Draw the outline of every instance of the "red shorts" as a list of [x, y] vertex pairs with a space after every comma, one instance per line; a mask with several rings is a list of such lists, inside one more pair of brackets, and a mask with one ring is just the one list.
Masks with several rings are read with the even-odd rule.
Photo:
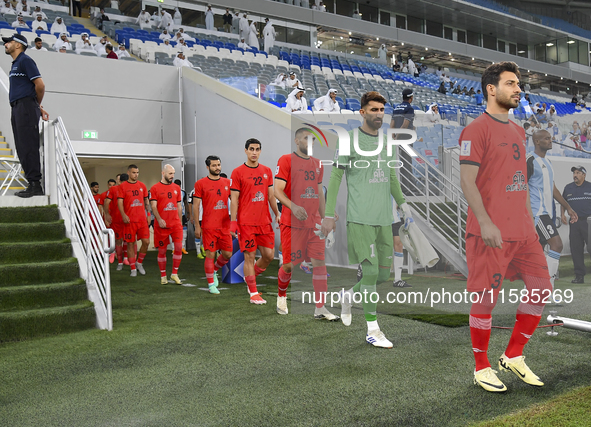
[[149, 229], [147, 222], [142, 221], [140, 222], [132, 222], [128, 224], [124, 224], [124, 230], [123, 228], [124, 236], [124, 241], [129, 243], [134, 242], [138, 240], [145, 239], [149, 239], [150, 234]]
[[242, 252], [255, 252], [258, 246], [266, 247], [273, 249], [274, 247], [275, 235], [271, 224], [259, 226], [243, 225], [239, 226], [239, 244]]
[[202, 239], [201, 237], [202, 246], [205, 250], [213, 252], [219, 250], [231, 252], [233, 251], [232, 238], [229, 229], [202, 229]]
[[122, 240], [124, 237], [124, 224], [122, 223], [111, 223], [110, 228], [114, 231], [116, 240]]
[[537, 234], [533, 233], [524, 241], [503, 241], [502, 249], [487, 247], [480, 236], [468, 235], [466, 239], [466, 253], [468, 270], [467, 291], [472, 292], [482, 292], [483, 290], [500, 289], [504, 277], [512, 281], [519, 279], [524, 275], [550, 279], [546, 259], [542, 247], [539, 243]]
[[305, 260], [308, 262], [312, 259], [325, 260], [325, 241], [320, 239], [314, 232], [314, 229], [309, 228], [301, 229], [280, 224], [280, 233], [282, 248], [284, 263], [292, 262], [295, 266]]
[[182, 244], [183, 234], [183, 230], [182, 226], [175, 227], [171, 228], [160, 228], [155, 221], [154, 230], [154, 246], [157, 248], [163, 247], [165, 248], [169, 245], [171, 237], [173, 244], [178, 243]]

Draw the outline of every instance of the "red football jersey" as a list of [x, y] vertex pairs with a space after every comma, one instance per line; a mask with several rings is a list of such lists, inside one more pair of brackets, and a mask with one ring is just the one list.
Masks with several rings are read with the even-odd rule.
[[281, 157], [278, 161], [275, 178], [287, 182], [283, 192], [294, 204], [303, 207], [306, 211], [309, 217], [304, 221], [300, 221], [294, 216], [289, 208], [283, 206], [281, 217], [281, 224], [297, 228], [314, 228], [316, 224], [320, 224], [321, 220], [320, 213], [318, 212], [319, 204], [319, 197], [324, 197], [323, 193], [319, 194], [319, 185], [322, 184], [323, 176], [323, 169], [319, 160], [312, 157], [305, 159], [295, 153], [291, 153]]
[[[182, 227], [182, 223], [179, 216], [178, 209], [178, 203], [182, 201], [182, 196], [180, 187], [176, 184], [164, 184], [160, 182], [152, 186], [150, 190], [150, 201], [157, 201], [157, 209], [160, 216], [166, 223], [166, 228], [168, 229], [178, 227]], [[154, 220], [154, 226], [159, 227], [158, 222]]]
[[[112, 219], [112, 223], [122, 223], [122, 219], [118, 207], [118, 194], [119, 186], [117, 185], [110, 188], [106, 193], [105, 199], [110, 199], [111, 201], [109, 204], [109, 212]], [[104, 205], [104, 200], [103, 203]]]
[[[509, 241], [525, 240], [530, 235], [535, 232], [532, 219], [528, 212], [526, 204], [527, 198], [527, 188], [526, 139], [524, 129], [511, 121], [503, 122], [486, 113], [480, 116], [464, 129], [460, 137], [460, 164], [467, 164], [479, 166], [476, 182], [485, 208], [493, 223], [499, 228], [503, 241]], [[466, 230], [466, 234], [481, 235], [481, 231], [478, 222], [471, 209], [469, 209]]]
[[108, 192], [108, 190], [103, 193], [99, 195], [99, 199], [97, 200], [97, 204], [100, 205], [104, 205], [104, 201]]
[[98, 207], [101, 195], [99, 194], [94, 195], [93, 193], [94, 202], [95, 201]]
[[194, 188], [194, 197], [201, 199], [203, 207], [203, 215], [201, 224], [202, 228], [209, 229], [230, 229], [230, 219], [228, 209], [228, 199], [230, 196], [230, 180], [226, 178], [220, 178], [217, 180], [213, 180], [208, 176], [196, 181]]
[[253, 168], [244, 164], [233, 170], [231, 177], [231, 190], [235, 190], [240, 192], [237, 220], [240, 225], [251, 225], [258, 226], [272, 223], [268, 202], [268, 187], [273, 186], [273, 176], [270, 168], [261, 164]]
[[146, 214], [144, 202], [144, 199], [148, 197], [148, 192], [146, 186], [141, 182], [137, 181], [134, 183], [124, 182], [120, 184], [118, 194], [118, 199], [123, 199], [124, 211], [129, 218], [131, 222], [139, 222], [146, 221]]

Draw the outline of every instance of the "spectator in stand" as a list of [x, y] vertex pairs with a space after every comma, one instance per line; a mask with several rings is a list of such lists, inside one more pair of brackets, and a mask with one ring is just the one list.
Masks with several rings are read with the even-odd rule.
[[304, 89], [301, 87], [296, 87], [289, 95], [286, 102], [285, 110], [291, 113], [299, 114], [305, 112], [308, 108], [308, 104], [306, 98], [302, 95], [304, 95]]
[[158, 23], [158, 28], [167, 29], [170, 33], [174, 28], [174, 22], [172, 17], [170, 13], [169, 14], [166, 10], [162, 9], [161, 12], [161, 17], [159, 25]]
[[38, 15], [41, 15], [43, 20], [47, 20], [48, 18], [46, 14], [42, 11], [41, 7], [37, 5], [31, 15], [35, 17]]
[[116, 52], [117, 55], [119, 59], [126, 57], [131, 57], [124, 44], [120, 44], [119, 47], [119, 48]]
[[450, 84], [451, 83], [451, 79], [449, 77], [444, 74], [442, 74], [442, 81], [447, 84]]
[[175, 37], [172, 37], [171, 41], [177, 42], [184, 37], [182, 35], [181, 33], [177, 31], [175, 35], [173, 36]]
[[532, 103], [530, 99], [529, 100], [529, 95], [527, 92], [524, 97], [524, 98], [531, 107]]
[[579, 103], [578, 102], [578, 99], [576, 95], [573, 95], [571, 102], [575, 104]]
[[191, 42], [195, 43], [196, 41], [196, 39], [185, 32], [183, 28], [179, 28], [178, 33], [180, 33], [183, 39], [187, 42]]
[[213, 13], [211, 5], [208, 5], [205, 14], [205, 21], [206, 29], [211, 31], [215, 30], [214, 25], [214, 13]]
[[[458, 85], [454, 87], [453, 82], [450, 83], [450, 88], [452, 95], [453, 94], [461, 95], [462, 92], [460, 86]], [[452, 89], [453, 87], [453, 90], [451, 90]]]
[[242, 18], [240, 19], [239, 26], [239, 36], [241, 39], [248, 40], [248, 37], [250, 33], [250, 29], [246, 13], [244, 13]]
[[284, 73], [280, 73], [276, 78], [275, 80], [271, 85], [280, 87], [284, 89], [285, 89], [286, 85], [286, 81], [287, 77]]
[[326, 12], [326, 8], [322, 1], [321, 1], [318, 7], [318, 10], [322, 12]]
[[226, 8], [226, 12], [223, 16], [223, 27], [225, 32], [230, 33], [232, 28], [232, 22], [233, 20], [232, 15], [229, 10], [229, 8]]
[[355, 10], [352, 15], [352, 18], [355, 19], [361, 20], [362, 19], [361, 15], [358, 10]]
[[136, 21], [136, 24], [138, 24], [142, 30], [146, 29], [150, 29], [152, 28], [152, 24], [151, 15], [145, 9], [145, 7], [143, 7]]
[[235, 34], [239, 34], [240, 28], [240, 20], [239, 11], [236, 11], [234, 16], [232, 20], [231, 29], [231, 33]]
[[176, 6], [175, 11], [173, 18], [173, 22], [176, 29], [182, 25], [182, 15], [178, 7], [177, 8]]
[[292, 70], [290, 73], [289, 71], [289, 78], [286, 84], [286, 87], [292, 88], [299, 87], [303, 87], [303, 86]]
[[477, 92], [474, 96], [475, 100], [477, 105], [481, 106], [483, 104], [483, 100], [484, 98], [481, 92], [481, 90], [477, 90]]
[[409, 71], [406, 63], [403, 62], [402, 65], [402, 70], [400, 70], [404, 73], [408, 74]]
[[76, 53], [80, 54], [83, 51], [87, 51], [96, 53], [92, 44], [89, 39], [88, 33], [82, 33], [81, 35], [81, 39], [79, 39], [76, 43]]
[[445, 85], [446, 84], [442, 81], [437, 91], [440, 93], [445, 95], [447, 92]]
[[165, 50], [168, 51], [172, 50], [172, 45], [170, 43], [170, 39], [164, 39], [164, 43], [160, 46]]
[[528, 94], [531, 92], [531, 87], [529, 83], [525, 83], [523, 88], [525, 93]]
[[16, 20], [10, 25], [14, 28], [23, 28], [30, 29], [30, 28], [25, 22], [22, 15], [18, 15], [17, 20]]
[[188, 61], [183, 53], [184, 52], [179, 52], [173, 62], [173, 65], [177, 67], [181, 67], [185, 66], [191, 68], [194, 66]]
[[72, 50], [72, 46], [67, 37], [67, 35], [65, 32], [61, 34], [59, 39], [57, 39], [53, 46], [54, 50], [59, 51], [63, 46], [67, 50]]
[[157, 12], [159, 11], [154, 11], [152, 16], [151, 18], [152, 22], [152, 26], [158, 28], [161, 21], [161, 15]]
[[38, 31], [48, 31], [47, 23], [43, 21], [43, 19], [42, 15], [37, 15], [35, 20], [31, 23], [31, 27], [35, 32]]
[[17, 15], [19, 14], [30, 16], [30, 11], [27, 2], [27, 0], [21, 0], [21, 2], [16, 4], [15, 10]]
[[434, 103], [430, 105], [429, 109], [425, 115], [430, 121], [432, 123], [436, 124], [441, 122], [441, 118], [440, 114], [438, 110], [438, 104]]
[[242, 50], [248, 51], [251, 49], [249, 45], [246, 43], [244, 38], [241, 38], [241, 40], [238, 44], [237, 47], [240, 49], [244, 49]]
[[176, 48], [181, 50], [184, 54], [188, 52], [191, 52], [192, 50], [186, 43], [183, 38], [179, 39], [177, 46], [176, 47]]
[[[561, 132], [559, 128], [554, 121], [548, 121], [548, 126], [546, 130], [550, 133], [553, 142], [558, 142], [562, 141], [562, 137]], [[558, 145], [552, 148], [555, 153], [558, 152], [559, 154], [563, 151], [563, 147], [562, 147]]]
[[100, 40], [94, 47], [95, 51], [97, 52], [97, 56], [101, 56], [104, 54], [105, 56], [108, 52], [106, 50], [107, 40], [108, 38], [105, 34]]
[[475, 94], [474, 89], [475, 88], [471, 87], [468, 92], [468, 96], [469, 96], [473, 97]]
[[107, 52], [106, 58], [111, 59], [119, 59], [118, 55], [113, 51], [113, 46], [110, 44], [106, 44], [105, 48], [106, 54]]
[[442, 68], [443, 67], [439, 66], [437, 71], [435, 73], [440, 80], [441, 80], [442, 72]]
[[169, 33], [168, 29], [165, 28], [162, 33], [162, 34], [159, 35], [159, 39], [162, 40], [169, 40], [171, 39], [171, 35]]
[[260, 50], [260, 47], [258, 39], [258, 33], [254, 20], [250, 23], [249, 29], [250, 29], [248, 40], [248, 44], [252, 47], [250, 48], [255, 47]]
[[12, 6], [12, 4], [7, 0], [4, 4], [0, 9], [0, 14], [5, 15], [16, 15], [16, 12]]
[[79, 17], [82, 17], [81, 12], [81, 1], [79, 0], [73, 0], [72, 16], [75, 16], [76, 14], [76, 9], [78, 9]]
[[36, 37], [34, 41], [34, 46], [32, 49], [32, 51], [47, 51], [47, 50], [44, 46], [43, 48], [42, 40], [40, 37]]
[[265, 18], [266, 24], [263, 30], [264, 46], [264, 51], [270, 54], [271, 49], [274, 45], [276, 36], [276, 32], [269, 18]]
[[61, 17], [57, 16], [54, 22], [51, 27], [50, 32], [52, 34], [60, 34], [64, 33], [68, 36], [70, 35], [68, 31], [66, 26]]
[[324, 96], [320, 97], [315, 100], [313, 104], [316, 111], [321, 111], [327, 113], [340, 113], [340, 107], [336, 99], [337, 89], [329, 89], [328, 93]]

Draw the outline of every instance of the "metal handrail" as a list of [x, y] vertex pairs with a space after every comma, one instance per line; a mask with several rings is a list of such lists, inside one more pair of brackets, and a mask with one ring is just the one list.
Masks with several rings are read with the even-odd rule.
[[[53, 129], [53, 143], [55, 150], [50, 154], [55, 157], [55, 162], [48, 165], [56, 170], [46, 171], [46, 175], [52, 174], [55, 180], [55, 189], [57, 193], [57, 204], [64, 218], [68, 235], [71, 239], [75, 254], [81, 267], [81, 275], [86, 281], [90, 299], [94, 302], [99, 327], [112, 331], [112, 314], [109, 254], [115, 251], [115, 236], [113, 230], [107, 228], [92, 195], [87, 181], [72, 145], [61, 117], [57, 117], [50, 125]], [[46, 146], [51, 141], [45, 141]]]

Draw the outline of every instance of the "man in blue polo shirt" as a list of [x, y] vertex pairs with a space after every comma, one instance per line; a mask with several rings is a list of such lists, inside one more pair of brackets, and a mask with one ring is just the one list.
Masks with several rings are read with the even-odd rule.
[[[573, 172], [573, 183], [567, 184], [564, 189], [562, 196], [568, 203], [578, 216], [578, 221], [570, 224], [569, 235], [572, 258], [574, 266], [575, 278], [571, 283], [584, 283], [584, 278], [586, 271], [584, 261], [584, 251], [585, 247], [588, 243], [588, 230], [587, 219], [591, 214], [591, 183], [585, 180], [586, 176], [586, 169], [582, 166], [576, 166], [571, 168], [571, 172]], [[567, 220], [564, 207], [561, 207], [561, 217], [563, 224], [567, 224]]]
[[9, 92], [9, 101], [12, 108], [11, 121], [15, 142], [16, 150], [26, 178], [29, 183], [28, 189], [15, 193], [16, 196], [26, 198], [44, 194], [40, 183], [41, 175], [39, 136], [39, 118], [48, 119], [48, 115], [40, 105], [45, 92], [45, 86], [35, 62], [24, 53], [28, 45], [27, 39], [22, 35], [16, 33], [10, 37], [2, 37], [5, 47], [5, 53], [11, 56], [13, 60], [9, 76], [10, 87]]

